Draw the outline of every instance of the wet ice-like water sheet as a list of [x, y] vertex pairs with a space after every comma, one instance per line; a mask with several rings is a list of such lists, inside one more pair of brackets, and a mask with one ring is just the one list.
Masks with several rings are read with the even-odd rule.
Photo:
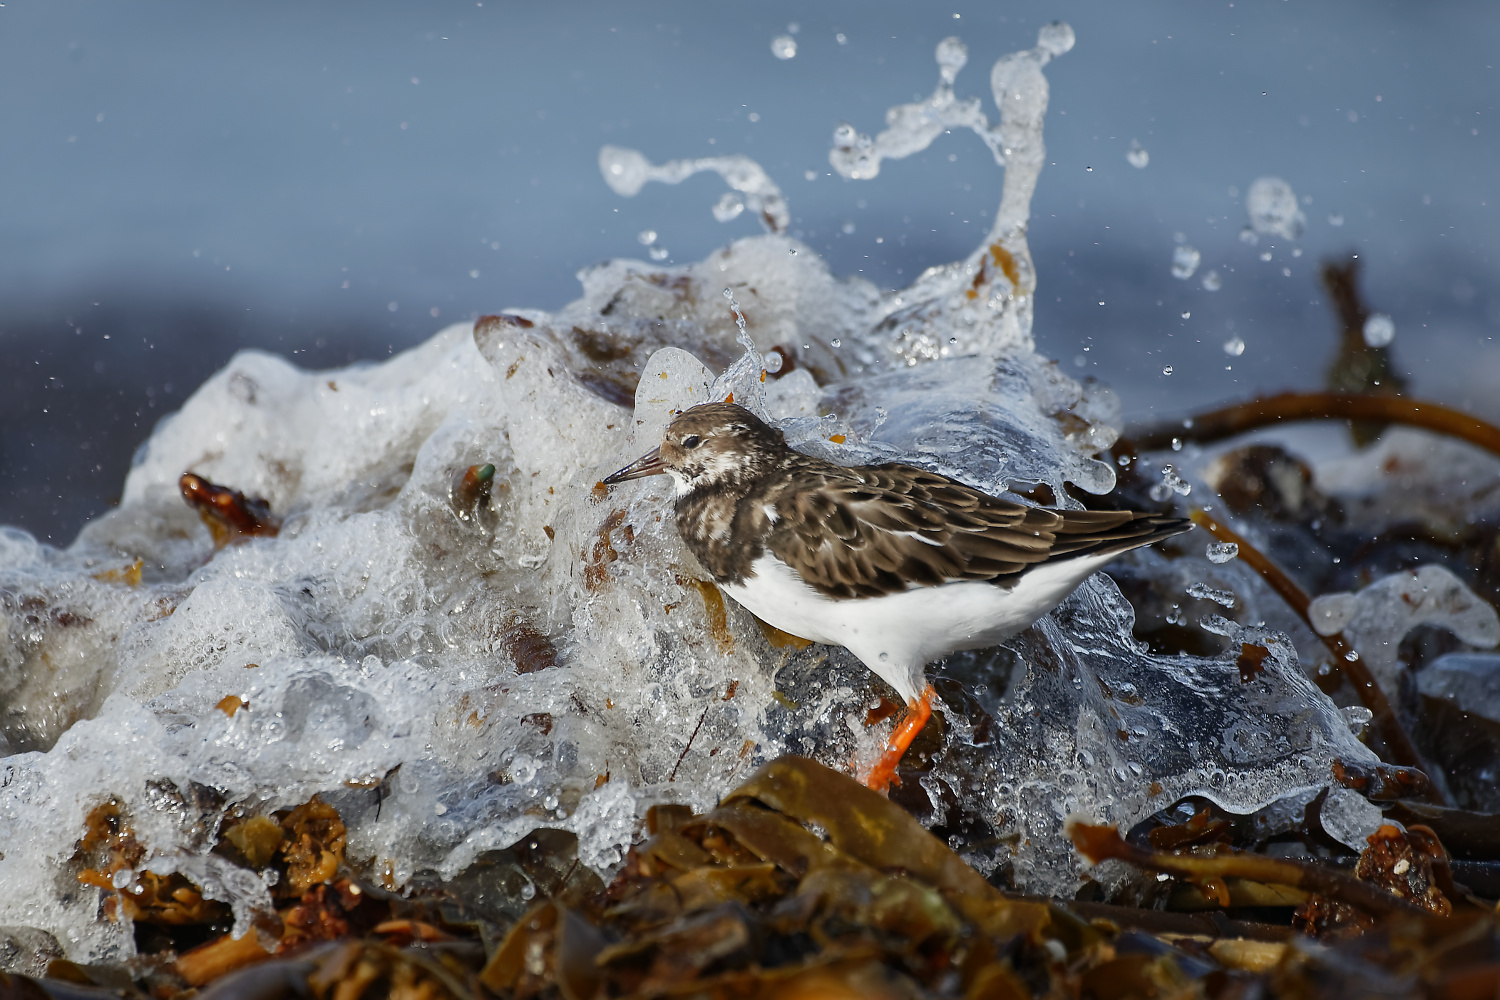
[[[879, 685], [847, 652], [794, 642], [723, 599], [676, 537], [666, 483], [649, 479], [608, 493], [598, 480], [653, 445], [675, 409], [727, 395], [778, 422], [794, 445], [844, 463], [907, 460], [997, 491], [1070, 483], [1097, 494], [1113, 488], [1113, 468], [1098, 456], [1119, 434], [1118, 404], [1105, 386], [1077, 383], [1033, 350], [1034, 270], [1026, 240], [1030, 198], [1044, 160], [1045, 65], [1072, 48], [1071, 28], [1048, 25], [1033, 48], [1000, 58], [990, 74], [999, 122], [953, 90], [968, 53], [957, 38], [938, 45], [939, 85], [929, 101], [895, 107], [875, 140], [841, 126], [830, 158], [847, 177], [873, 177], [880, 160], [921, 150], [956, 124], [981, 133], [1006, 171], [995, 227], [976, 252], [893, 293], [831, 275], [817, 255], [785, 233], [786, 201], [760, 166], [737, 156], [654, 166], [639, 152], [609, 147], [599, 157], [604, 176], [620, 193], [714, 169], [770, 230], [682, 268], [616, 260], [581, 273], [582, 297], [556, 313], [520, 309], [457, 325], [387, 362], [313, 374], [262, 352], [241, 353], [158, 428], [136, 457], [120, 505], [59, 551], [13, 529], [0, 530], [0, 753], [0, 923], [47, 929], [76, 960], [116, 959], [133, 951], [130, 929], [100, 916], [103, 891], [79, 884], [73, 854], [89, 810], [112, 798], [147, 851], [141, 869], [181, 872], [234, 908], [239, 933], [270, 900], [258, 876], [209, 853], [225, 814], [262, 815], [320, 794], [349, 824], [347, 857], [372, 877], [399, 887], [423, 869], [448, 877], [543, 825], [576, 832], [581, 862], [604, 873], [620, 862], [651, 803], [676, 800], [703, 810], [769, 757], [801, 751], [837, 766], [878, 751], [892, 724], [863, 725]], [[946, 738], [925, 786], [937, 815], [961, 807], [991, 831], [975, 863], [1031, 892], [1073, 893], [1084, 870], [1061, 831], [1070, 813], [1128, 826], [1191, 793], [1244, 813], [1327, 784], [1332, 759], [1373, 760], [1279, 635], [1224, 623], [1234, 642], [1265, 646], [1263, 670], [1243, 680], [1234, 658], [1152, 657], [1131, 635], [1132, 611], [1108, 578], [1098, 577], [1006, 650], [969, 654], [945, 668]], [[219, 549], [177, 491], [185, 470], [269, 501], [281, 532]], [[455, 499], [455, 479], [478, 462], [497, 467], [488, 491], [475, 502]]]

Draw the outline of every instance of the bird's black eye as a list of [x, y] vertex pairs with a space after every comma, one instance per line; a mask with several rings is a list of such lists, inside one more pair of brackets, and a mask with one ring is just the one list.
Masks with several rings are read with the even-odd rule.
[[701, 442], [699, 435], [688, 435], [681, 442], [683, 448], [692, 449], [697, 447]]

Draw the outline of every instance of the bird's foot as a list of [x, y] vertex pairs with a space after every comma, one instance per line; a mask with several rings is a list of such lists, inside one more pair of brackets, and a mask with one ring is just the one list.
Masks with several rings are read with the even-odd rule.
[[891, 784], [900, 784], [895, 770], [908, 748], [927, 723], [931, 714], [931, 702], [935, 692], [931, 685], [927, 685], [919, 698], [909, 701], [907, 712], [898, 723], [882, 754], [867, 773], [859, 776], [862, 783], [873, 790], [885, 792]]

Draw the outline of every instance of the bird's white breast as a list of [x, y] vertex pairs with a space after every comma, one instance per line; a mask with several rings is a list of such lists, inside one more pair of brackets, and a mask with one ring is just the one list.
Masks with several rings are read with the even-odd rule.
[[722, 591], [766, 622], [785, 632], [826, 644], [845, 646], [907, 699], [915, 699], [924, 685], [923, 667], [929, 662], [957, 650], [982, 648], [997, 644], [1025, 629], [1074, 590], [1088, 576], [1114, 556], [1087, 556], [1044, 563], [1026, 572], [1011, 586], [982, 582], [955, 582], [933, 587], [920, 587], [872, 598], [831, 599], [809, 586], [786, 564], [767, 552], [752, 563], [752, 574], [741, 584], [721, 585]]

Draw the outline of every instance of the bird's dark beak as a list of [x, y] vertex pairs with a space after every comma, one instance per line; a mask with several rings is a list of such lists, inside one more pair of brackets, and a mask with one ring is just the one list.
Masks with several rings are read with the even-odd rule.
[[660, 448], [653, 448], [634, 462], [604, 479], [603, 484], [610, 486], [636, 479], [662, 474], [668, 470], [660, 454]]

